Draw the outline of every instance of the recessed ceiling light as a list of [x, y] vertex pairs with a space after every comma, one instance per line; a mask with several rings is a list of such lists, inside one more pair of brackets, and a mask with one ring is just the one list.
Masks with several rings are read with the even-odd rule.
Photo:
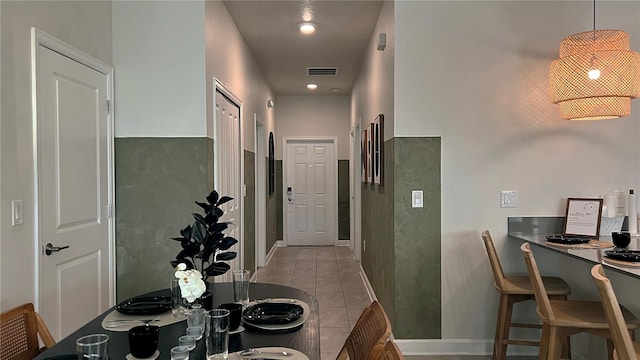
[[307, 86], [308, 89], [313, 90], [317, 88], [318, 86], [317, 84], [313, 83], [308, 83]]
[[338, 88], [331, 88], [330, 91], [336, 93], [340, 91], [340, 89]]
[[301, 23], [299, 27], [301, 33], [306, 34], [311, 34], [315, 32], [315, 25], [312, 23]]

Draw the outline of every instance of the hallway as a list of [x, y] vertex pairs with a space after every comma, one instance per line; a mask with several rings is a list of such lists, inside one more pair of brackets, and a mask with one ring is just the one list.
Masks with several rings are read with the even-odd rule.
[[[296, 287], [316, 296], [320, 309], [320, 343], [322, 360], [335, 360], [340, 349], [363, 309], [370, 304], [372, 300], [367, 291], [360, 273], [360, 266], [353, 259], [351, 250], [347, 247], [337, 247], [323, 246], [321, 247], [294, 247], [278, 248], [266, 267], [259, 268], [256, 281]], [[406, 356], [407, 360], [489, 360], [492, 356], [439, 356]], [[534, 357], [509, 356], [509, 360], [520, 360], [533, 359]]]
[[265, 267], [258, 270], [257, 281], [296, 287], [316, 296], [320, 309], [320, 339], [322, 360], [335, 359], [351, 328], [357, 320], [361, 312], [371, 301], [359, 272], [359, 265], [353, 260], [351, 250], [347, 247], [287, 247], [278, 249]]

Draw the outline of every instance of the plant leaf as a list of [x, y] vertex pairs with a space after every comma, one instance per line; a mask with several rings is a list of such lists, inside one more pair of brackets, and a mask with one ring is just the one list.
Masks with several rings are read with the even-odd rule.
[[193, 226], [189, 225], [188, 226], [182, 229], [181, 229], [180, 233], [184, 239], [190, 239], [191, 237], [192, 227]]
[[228, 224], [224, 222], [220, 223], [212, 224], [209, 228], [209, 233], [212, 234], [220, 233], [227, 229], [228, 228]]
[[229, 265], [223, 262], [216, 262], [207, 267], [204, 272], [209, 276], [216, 276], [221, 275], [225, 273], [230, 269]]
[[177, 259], [170, 262], [173, 267], [176, 268], [178, 264], [183, 263], [186, 265], [186, 269], [188, 270], [190, 269], [194, 269], [194, 265], [193, 264], [190, 260], [183, 258], [177, 258]]
[[224, 215], [224, 211], [218, 207], [214, 207], [211, 209], [211, 213], [219, 218], [223, 216]]
[[195, 203], [203, 209], [205, 213], [208, 213], [210, 210], [212, 206], [213, 205], [201, 202], [195, 201]]
[[207, 225], [211, 225], [217, 223], [219, 219], [219, 217], [214, 214], [210, 213], [209, 213], [205, 216], [204, 221]]
[[211, 205], [215, 205], [219, 198], [218, 192], [214, 189], [206, 198], [206, 199]]
[[235, 238], [231, 237], [225, 237], [219, 242], [218, 247], [221, 250], [227, 250], [234, 245], [238, 243], [238, 242]]
[[200, 244], [202, 244], [206, 239], [207, 234], [207, 230], [205, 225], [199, 222], [195, 222], [194, 225], [194, 230], [192, 234], [193, 238], [194, 239]]
[[223, 196], [216, 204], [217, 207], [232, 200], [233, 200], [233, 198], [228, 196]]
[[237, 254], [236, 252], [225, 252], [223, 253], [218, 253], [216, 256], [216, 260], [221, 261], [227, 261], [236, 258]]

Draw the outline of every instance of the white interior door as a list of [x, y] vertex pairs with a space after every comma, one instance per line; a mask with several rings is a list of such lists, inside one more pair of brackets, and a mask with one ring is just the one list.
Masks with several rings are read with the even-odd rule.
[[337, 240], [337, 169], [337, 161], [334, 141], [310, 140], [285, 140], [286, 144], [285, 166], [286, 170], [284, 189], [285, 216], [287, 221], [286, 244], [291, 245], [334, 245]]
[[229, 222], [234, 224], [224, 233], [237, 239], [238, 243], [229, 250], [238, 253], [236, 258], [228, 262], [231, 267], [231, 271], [217, 277], [216, 281], [232, 281], [232, 270], [243, 268], [243, 258], [244, 246], [242, 236], [242, 206], [243, 192], [242, 173], [243, 159], [241, 139], [241, 124], [239, 103], [231, 100], [230, 94], [224, 94], [217, 89], [215, 96], [214, 173], [215, 187], [221, 196], [229, 196], [234, 199], [221, 206], [225, 213], [221, 221]]
[[[66, 336], [106, 310], [113, 304], [114, 294], [113, 257], [110, 226], [111, 146], [110, 117], [107, 113], [111, 76], [72, 59], [38, 44], [36, 48], [36, 73], [35, 80], [37, 135], [37, 180], [39, 251], [39, 310], [57, 340]], [[54, 247], [53, 252], [45, 251], [48, 245]]]

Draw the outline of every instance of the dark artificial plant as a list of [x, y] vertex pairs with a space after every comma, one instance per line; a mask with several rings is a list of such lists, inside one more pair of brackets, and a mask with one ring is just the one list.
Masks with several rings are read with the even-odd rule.
[[217, 276], [225, 273], [231, 268], [225, 261], [232, 260], [237, 256], [237, 252], [226, 251], [238, 242], [235, 238], [227, 236], [223, 233], [231, 223], [219, 221], [224, 213], [220, 206], [234, 199], [227, 196], [220, 197], [215, 189], [206, 198], [207, 202], [194, 202], [203, 209], [204, 214], [192, 213], [195, 221], [180, 231], [181, 237], [171, 238], [181, 243], [182, 249], [171, 263], [174, 268], [180, 263], [184, 263], [188, 269], [196, 269], [196, 261], [200, 261], [200, 271], [205, 282], [209, 276]]

